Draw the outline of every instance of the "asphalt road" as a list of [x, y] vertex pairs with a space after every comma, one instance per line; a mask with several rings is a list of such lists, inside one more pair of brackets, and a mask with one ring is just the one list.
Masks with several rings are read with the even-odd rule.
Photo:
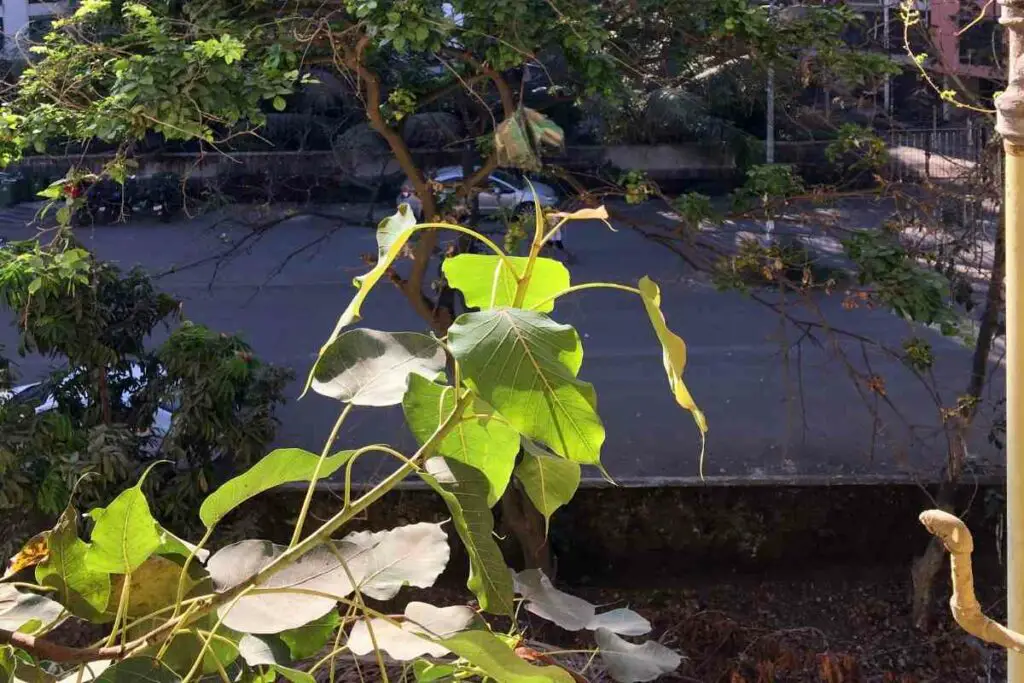
[[[835, 338], [819, 348], [807, 340], [794, 347], [800, 333], [769, 309], [737, 293], [718, 293], [703, 277], [688, 269], [676, 254], [626, 228], [613, 233], [597, 222], [574, 224], [565, 235], [576, 262], [571, 268], [574, 283], [603, 280], [633, 283], [645, 273], [661, 285], [667, 321], [690, 345], [685, 380], [710, 421], [704, 470], [709, 483], [817, 483], [928, 480], [938, 477], [945, 457], [937, 410], [927, 391], [899, 362], [857, 342]], [[126, 268], [139, 264], [154, 274], [180, 268], [159, 278], [159, 285], [182, 300], [187, 317], [222, 331], [242, 333], [265, 360], [295, 368], [298, 378], [291, 388], [276, 446], [300, 446], [317, 452], [340, 406], [317, 394], [295, 401], [315, 353], [353, 293], [351, 278], [367, 269], [359, 255], [376, 251], [373, 231], [336, 220], [300, 216], [247, 241], [248, 228], [209, 217], [166, 225], [135, 223], [79, 231], [81, 241], [100, 256]], [[661, 352], [639, 300], [623, 293], [595, 291], [579, 293], [560, 302], [553, 316], [578, 327], [586, 349], [581, 377], [595, 383], [608, 435], [602, 460], [619, 483], [699, 483], [700, 440], [692, 419], [672, 401], [661, 364]], [[877, 341], [897, 344], [912, 333], [929, 337], [937, 354], [936, 376], [945, 404], [952, 405], [967, 383], [970, 353], [957, 343], [911, 325], [883, 311], [842, 310], [840, 296], [822, 296], [815, 302], [829, 323]], [[345, 447], [383, 441], [408, 450], [415, 447], [397, 409], [362, 409], [353, 412], [340, 441]], [[389, 330], [422, 330], [424, 326], [394, 289], [385, 283], [374, 291], [363, 310], [365, 326]], [[881, 400], [863, 397], [849, 376], [847, 363], [885, 377], [887, 397], [898, 413]], [[1002, 456], [987, 446], [985, 424], [971, 441], [971, 451], [991, 474], [1001, 472]], [[0, 233], [11, 239], [26, 238], [35, 231], [19, 225], [21, 212], [0, 220]], [[49, 367], [46, 358], [22, 358], [19, 370], [26, 381], [40, 376]], [[11, 350], [16, 344], [8, 314], [0, 314], [0, 344]], [[390, 465], [367, 460], [357, 476], [368, 480]], [[227, 261], [213, 258], [241, 241], [243, 246]], [[993, 390], [1001, 394], [1002, 371], [996, 371]], [[816, 315], [794, 307], [790, 313], [816, 320]], [[315, 242], [315, 246], [287, 259], [297, 248]]]

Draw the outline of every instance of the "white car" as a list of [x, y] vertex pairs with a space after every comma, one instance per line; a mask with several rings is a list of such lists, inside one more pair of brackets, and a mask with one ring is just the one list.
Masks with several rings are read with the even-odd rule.
[[[0, 404], [10, 401], [36, 404], [35, 413], [40, 414], [57, 409], [57, 400], [51, 390], [51, 386], [43, 381], [14, 387], [6, 391], [0, 391]], [[165, 403], [158, 406], [154, 413], [151, 428], [139, 436], [150, 436], [142, 450], [146, 455], [155, 456], [160, 450], [164, 438], [170, 430], [175, 406]], [[142, 378], [142, 368], [136, 364], [131, 364], [131, 377], [137, 380]], [[129, 390], [122, 393], [122, 401], [126, 406], [131, 404], [132, 394]], [[62, 379], [61, 383], [66, 383], [76, 376], [74, 372]], [[79, 400], [86, 406], [86, 397], [82, 396]]]
[[[542, 182], [527, 179], [502, 170], [493, 171], [479, 193], [479, 210], [482, 215], [493, 215], [501, 211], [524, 213], [533, 211], [535, 197], [543, 208], [556, 207], [559, 201], [558, 192], [552, 186]], [[422, 219], [422, 205], [410, 181], [406, 179], [396, 200], [396, 206], [405, 203], [412, 208], [417, 219]], [[441, 167], [431, 175], [431, 180], [444, 185], [454, 185], [463, 180], [463, 168], [459, 166]]]

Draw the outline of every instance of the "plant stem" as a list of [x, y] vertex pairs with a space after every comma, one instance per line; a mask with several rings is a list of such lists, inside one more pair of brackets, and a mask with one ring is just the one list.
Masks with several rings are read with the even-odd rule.
[[353, 404], [349, 403], [340, 413], [324, 446], [308, 486], [305, 498], [296, 523], [289, 547], [295, 546], [301, 536], [305, 520], [308, 514], [314, 495], [320, 472], [324, 461], [328, 455], [336, 440], [339, 432], [348, 415], [353, 408]]

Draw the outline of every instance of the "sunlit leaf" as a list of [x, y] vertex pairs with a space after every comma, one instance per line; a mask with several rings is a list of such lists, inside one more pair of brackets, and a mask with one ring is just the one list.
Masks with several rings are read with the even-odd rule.
[[47, 537], [50, 531], [45, 531], [35, 535], [27, 541], [17, 553], [11, 557], [1, 580], [6, 580], [23, 570], [36, 565], [46, 560], [48, 556], [48, 550]]
[[611, 676], [621, 683], [637, 683], [654, 680], [660, 676], [675, 671], [683, 660], [678, 653], [654, 641], [648, 641], [640, 645], [630, 643], [607, 629], [600, 628], [595, 631], [595, 638], [600, 649], [600, 656]]
[[523, 435], [542, 441], [560, 455], [584, 464], [598, 464], [605, 431], [596, 411], [596, 394], [592, 385], [576, 379], [582, 360], [582, 349], [577, 333], [571, 326], [558, 324], [544, 314], [510, 308], [461, 315], [449, 330], [450, 350], [462, 366], [465, 377], [482, 398]]
[[19, 592], [16, 588], [8, 584], [0, 584], [0, 629], [11, 631], [23, 630], [31, 633], [37, 631], [43, 626], [51, 624], [63, 613], [63, 608], [60, 604], [40, 595]]
[[[200, 517], [207, 528], [217, 524], [226, 514], [254, 496], [285, 483], [310, 481], [314, 474], [320, 457], [310, 452], [295, 448], [275, 449], [244, 473], [229, 480], [205, 499], [200, 508]], [[324, 459], [317, 480], [329, 477], [350, 459], [354, 451], [344, 451]]]
[[[266, 634], [295, 629], [322, 617], [334, 608], [338, 598], [344, 598], [354, 591], [350, 575], [363, 594], [381, 600], [391, 599], [405, 585], [429, 588], [444, 569], [449, 557], [447, 536], [440, 524], [419, 523], [381, 532], [355, 532], [336, 544], [320, 546], [272, 575], [259, 585], [260, 590], [279, 589], [275, 592], [248, 595], [221, 607], [218, 612], [228, 627], [244, 633]], [[248, 540], [223, 548], [210, 558], [207, 568], [217, 590], [224, 591], [242, 583], [257, 573], [286, 549], [266, 541]], [[289, 591], [311, 591], [322, 595]]]
[[119, 662], [106, 668], [94, 679], [94, 683], [176, 683], [181, 680], [177, 674], [157, 660], [149, 657], [133, 657]]
[[[401, 204], [395, 214], [382, 220], [377, 229], [378, 261], [368, 273], [355, 279], [355, 283], [358, 291], [338, 320], [332, 333], [318, 355], [317, 362], [339, 335], [343, 329], [361, 319], [361, 307], [369, 293], [385, 273], [400, 253], [411, 235], [415, 232], [416, 220], [414, 213], [407, 204]], [[314, 377], [311, 370], [304, 390], [308, 391]]]
[[[127, 615], [134, 617], [144, 616], [175, 603], [182, 567], [171, 560], [154, 554], [130, 574], [130, 583], [128, 595]], [[108, 605], [107, 611], [113, 614], [122, 595], [124, 575], [115, 575], [110, 591], [112, 603]], [[196, 582], [186, 577], [186, 590], [192, 588]]]
[[470, 569], [467, 586], [476, 596], [482, 610], [495, 614], [513, 615], [513, 594], [512, 577], [494, 538], [494, 521], [487, 499], [489, 488], [487, 480], [479, 470], [456, 461], [450, 461], [437, 457], [426, 461], [426, 471], [419, 475], [443, 498], [451, 513], [454, 526], [469, 555]]
[[549, 523], [551, 515], [560, 507], [568, 503], [575, 494], [581, 480], [581, 468], [579, 464], [567, 459], [552, 455], [525, 437], [522, 441], [523, 449], [523, 458], [515, 469], [515, 474], [535, 508], [544, 516], [546, 527]]
[[602, 628], [622, 635], [639, 636], [650, 632], [652, 627], [649, 621], [634, 611], [627, 608], [618, 608], [596, 615], [586, 627], [591, 630], [596, 630]]
[[684, 340], [669, 329], [660, 307], [661, 303], [660, 288], [646, 276], [639, 281], [639, 288], [642, 293], [643, 302], [657, 337], [663, 349], [663, 363], [672, 394], [680, 406], [691, 412], [703, 438], [708, 430], [706, 418], [696, 404], [684, 382], [682, 377], [686, 362], [687, 353]]
[[[489, 484], [488, 505], [493, 506], [504, 492], [512, 473], [519, 447], [519, 434], [500, 417], [494, 416], [492, 409], [481, 400], [476, 399], [464, 410], [464, 418], [439, 444], [435, 452], [439, 455], [473, 466], [484, 474]], [[407, 424], [419, 443], [424, 444], [449, 416], [456, 405], [455, 389], [415, 375], [409, 377], [409, 387], [402, 403]]]
[[483, 671], [491, 678], [502, 683], [573, 683], [574, 679], [567, 671], [556, 666], [534, 666], [518, 657], [508, 645], [492, 633], [481, 630], [468, 630], [449, 637], [442, 641], [447, 648]]
[[90, 513], [95, 522], [91, 537], [91, 544], [86, 555], [86, 562], [91, 570], [125, 574], [135, 570], [160, 547], [162, 541], [158, 525], [152, 516], [148, 504], [139, 484], [120, 493], [108, 507], [94, 509]]
[[449, 649], [432, 641], [448, 637], [469, 627], [475, 619], [475, 613], [466, 606], [453, 606], [441, 608], [425, 603], [412, 601], [405, 608], [405, 619], [399, 626], [389, 620], [378, 618], [358, 621], [351, 629], [347, 643], [350, 650], [357, 655], [366, 655], [374, 650], [374, 639], [378, 647], [395, 660], [406, 661], [425, 655], [440, 657], [448, 654]]
[[567, 630], [576, 631], [587, 628], [596, 616], [596, 607], [590, 602], [563, 592], [555, 588], [548, 577], [541, 570], [531, 569], [516, 574], [516, 589], [527, 601], [526, 606], [528, 611], [550, 621]]
[[[496, 255], [460, 254], [443, 260], [442, 270], [449, 285], [461, 291], [468, 307], [488, 309], [513, 305], [519, 281], [525, 274], [529, 258], [511, 256], [503, 258]], [[521, 307], [528, 309], [543, 303], [537, 310], [550, 313], [554, 305], [553, 297], [570, 286], [570, 273], [561, 262], [548, 258], [536, 258], [528, 286]]]
[[388, 406], [400, 403], [407, 387], [410, 374], [433, 378], [446, 367], [446, 353], [437, 341], [426, 335], [408, 332], [391, 333], [361, 328], [342, 333], [321, 354], [313, 370], [312, 389], [320, 394], [359, 406]]
[[86, 561], [89, 546], [78, 537], [78, 511], [69, 504], [47, 537], [48, 557], [36, 567], [35, 576], [38, 583], [56, 589], [53, 597], [66, 607], [72, 614], [87, 619], [96, 619], [107, 605], [111, 590], [111, 582], [109, 573], [93, 570]]

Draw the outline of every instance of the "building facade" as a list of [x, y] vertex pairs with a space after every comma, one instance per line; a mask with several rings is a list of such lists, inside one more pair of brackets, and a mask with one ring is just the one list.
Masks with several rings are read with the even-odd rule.
[[72, 4], [70, 0], [60, 0], [52, 2], [46, 2], [39, 0], [0, 0], [0, 39], [2, 43], [3, 52], [9, 55], [16, 54], [19, 45], [38, 39], [48, 31], [54, 16], [66, 12]]

